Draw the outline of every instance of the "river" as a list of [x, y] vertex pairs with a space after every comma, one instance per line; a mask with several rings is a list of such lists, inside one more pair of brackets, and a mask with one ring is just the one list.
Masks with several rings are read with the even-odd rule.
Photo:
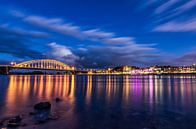
[[[196, 75], [144, 75], [140, 76], [120, 75], [12, 75], [6, 76], [1, 75], [0, 78], [0, 118], [21, 114], [25, 117], [23, 121], [27, 125], [23, 127], [19, 127], [19, 129], [97, 129], [196, 129], [196, 80]], [[42, 101], [50, 101], [52, 105], [52, 111], [59, 115], [59, 120], [52, 120], [42, 124], [35, 124], [34, 120], [29, 114], [29, 112], [33, 111], [33, 105]], [[60, 97], [63, 101], [58, 103], [54, 102], [56, 97]]]

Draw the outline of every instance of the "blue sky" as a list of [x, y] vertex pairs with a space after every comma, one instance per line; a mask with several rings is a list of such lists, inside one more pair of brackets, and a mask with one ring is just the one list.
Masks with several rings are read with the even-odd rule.
[[196, 62], [196, 0], [137, 0], [57, 0], [49, 0], [45, 1], [35, 0], [8, 0], [0, 0], [0, 7], [0, 63], [7, 63], [11, 61], [15, 61], [19, 62], [32, 59], [49, 58], [56, 59], [75, 66], [82, 67], [88, 67], [93, 68], [98, 67], [102, 68], [120, 65], [135, 65], [139, 66], [162, 65], [189, 65]]

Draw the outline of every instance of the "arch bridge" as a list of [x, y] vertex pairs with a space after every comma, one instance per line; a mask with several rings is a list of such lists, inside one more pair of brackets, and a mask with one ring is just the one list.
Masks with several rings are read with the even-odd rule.
[[62, 62], [56, 60], [50, 59], [40, 59], [38, 60], [32, 60], [28, 61], [13, 65], [12, 67], [16, 68], [20, 68], [23, 69], [21, 68], [32, 69], [37, 69], [52, 70], [61, 70], [74, 71], [75, 69], [75, 67], [71, 66], [68, 65]]

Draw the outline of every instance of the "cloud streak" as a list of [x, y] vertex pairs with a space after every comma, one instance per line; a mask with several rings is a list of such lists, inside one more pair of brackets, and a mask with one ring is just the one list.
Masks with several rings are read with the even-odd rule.
[[130, 44], [134, 44], [135, 43], [134, 38], [130, 37], [116, 37], [114, 38], [110, 38], [105, 40], [106, 43], [114, 45], [119, 45]]
[[82, 29], [84, 27], [65, 22], [62, 18], [49, 18], [33, 15], [29, 15], [31, 16], [26, 16], [22, 17], [23, 21], [29, 24], [45, 29], [61, 34], [72, 37], [77, 39], [82, 40], [96, 41], [97, 45], [85, 45], [81, 48], [82, 47], [74, 48], [69, 48], [64, 45], [53, 43], [47, 45], [52, 49], [48, 54], [50, 57], [64, 61], [69, 63], [78, 65], [82, 67], [96, 67], [113, 66], [127, 64], [131, 65], [132, 64], [139, 64], [139, 62], [147, 63], [150, 58], [157, 58], [157, 53], [156, 55], [157, 49], [151, 44], [140, 44], [136, 43], [134, 37], [121, 36], [117, 36], [117, 34], [113, 32], [109, 32], [101, 30], [100, 28]]
[[64, 35], [73, 37], [79, 39], [83, 40], [87, 40], [103, 42], [103, 43], [116, 45], [117, 44], [136, 44], [133, 37], [121, 37], [117, 36], [114, 32], [109, 32], [103, 31], [100, 29], [90, 29], [84, 30], [82, 29], [83, 27], [64, 22], [64, 20], [59, 18], [48, 18], [37, 16], [28, 16], [23, 18], [24, 21], [33, 25], [53, 31]]
[[4, 25], [0, 25], [0, 29], [4, 31], [5, 33], [5, 31], [10, 33], [22, 36], [32, 37], [37, 38], [45, 38], [51, 36], [49, 34], [45, 32], [37, 31], [28, 30], [28, 31], [21, 28], [15, 28], [11, 27], [7, 24], [2, 24]]
[[108, 38], [112, 37], [114, 34], [109, 32], [104, 32], [98, 29], [96, 29], [82, 30], [80, 26], [77, 26], [70, 23], [65, 23], [62, 19], [58, 18], [51, 18], [49, 19], [44, 17], [36, 16], [28, 16], [24, 18], [24, 22], [25, 21], [29, 23], [46, 29], [63, 34], [69, 36], [70, 36], [81, 39], [90, 39], [95, 40], [99, 39]]
[[196, 8], [196, 1], [195, 0], [191, 0], [187, 2], [176, 9], [175, 11], [177, 11], [177, 13], [181, 13], [189, 10], [194, 8], [195, 6]]
[[170, 0], [164, 3], [156, 9], [154, 13], [157, 14], [154, 16], [158, 18], [157, 23], [161, 23], [161, 26], [160, 24], [155, 27], [154, 30], [154, 31], [163, 32], [182, 32], [195, 31], [195, 21], [196, 17], [193, 13], [193, 16], [188, 18], [187, 17], [187, 13], [188, 15], [189, 11], [195, 9], [196, 5], [196, 1], [195, 0], [185, 1], [174, 0]]
[[158, 14], [162, 13], [168, 9], [176, 3], [179, 1], [177, 0], [169, 0], [169, 1], [165, 3], [158, 7], [155, 11], [156, 14]]
[[158, 26], [152, 31], [163, 32], [186, 32], [191, 31], [196, 32], [196, 18], [192, 18], [194, 19], [191, 19], [187, 21], [182, 22], [174, 21], [170, 21], [164, 24]]

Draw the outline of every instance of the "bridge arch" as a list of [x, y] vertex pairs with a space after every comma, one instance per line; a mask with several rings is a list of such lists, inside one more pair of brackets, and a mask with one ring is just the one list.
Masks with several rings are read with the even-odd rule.
[[37, 60], [33, 60], [27, 61], [17, 64], [16, 64], [12, 67], [23, 68], [28, 68], [41, 69], [45, 69], [60, 70], [75, 70], [75, 68], [76, 67], [70, 66], [62, 62], [56, 60], [50, 59], [41, 59]]

